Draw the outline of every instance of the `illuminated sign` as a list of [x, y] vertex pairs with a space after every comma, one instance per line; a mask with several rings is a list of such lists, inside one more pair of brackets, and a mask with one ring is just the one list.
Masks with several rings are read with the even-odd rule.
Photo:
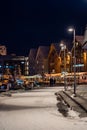
[[73, 65], [73, 67], [84, 67], [84, 64], [75, 64], [77, 65]]

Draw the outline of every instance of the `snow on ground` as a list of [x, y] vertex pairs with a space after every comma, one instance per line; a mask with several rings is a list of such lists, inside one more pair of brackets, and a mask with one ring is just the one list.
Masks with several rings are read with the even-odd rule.
[[[1, 97], [0, 98], [0, 130], [87, 130], [87, 118], [80, 118], [78, 117], [78, 113], [72, 110], [69, 110], [69, 116], [67, 117], [62, 117], [64, 116], [60, 113], [58, 111], [57, 105], [56, 105], [58, 101], [56, 100], [56, 96], [53, 94], [58, 91], [58, 88], [50, 88], [48, 89], [34, 90], [34, 91], [23, 93], [17, 93], [12, 95], [12, 97]], [[1, 100], [1, 98], [2, 98], [4, 99]]]

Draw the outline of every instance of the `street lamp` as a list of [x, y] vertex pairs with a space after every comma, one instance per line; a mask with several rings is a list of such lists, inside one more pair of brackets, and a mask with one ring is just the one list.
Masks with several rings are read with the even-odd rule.
[[74, 94], [76, 97], [76, 62], [75, 49], [75, 28], [69, 28], [68, 30], [69, 32], [73, 32], [73, 37], [74, 49], [74, 67], [73, 65], [74, 69]]
[[63, 71], [64, 75], [64, 80], [65, 90], [66, 92], [66, 59], [65, 55], [66, 45], [65, 46], [63, 42], [60, 43], [61, 50], [65, 51], [64, 52], [64, 73]]

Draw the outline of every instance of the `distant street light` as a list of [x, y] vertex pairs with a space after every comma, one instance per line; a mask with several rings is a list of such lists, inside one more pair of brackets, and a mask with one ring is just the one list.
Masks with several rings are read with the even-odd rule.
[[73, 32], [73, 37], [74, 49], [74, 94], [76, 97], [76, 66], [75, 68], [76, 62], [75, 49], [75, 28], [69, 28], [68, 30], [69, 32]]

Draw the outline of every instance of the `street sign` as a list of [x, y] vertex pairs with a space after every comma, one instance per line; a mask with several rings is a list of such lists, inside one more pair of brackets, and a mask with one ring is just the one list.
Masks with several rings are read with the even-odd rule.
[[77, 65], [73, 65], [73, 67], [84, 67], [84, 64], [75, 64]]

